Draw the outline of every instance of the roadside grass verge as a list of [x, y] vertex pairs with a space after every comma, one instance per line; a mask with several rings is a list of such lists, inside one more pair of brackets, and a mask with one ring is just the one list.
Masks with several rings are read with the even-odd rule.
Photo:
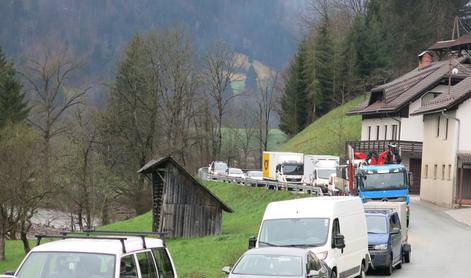
[[[205, 182], [206, 186], [230, 207], [234, 210], [234, 213], [223, 213], [222, 234], [217, 236], [210, 236], [201, 238], [183, 239], [168, 239], [167, 243], [175, 263], [179, 277], [226, 277], [220, 270], [227, 265], [233, 265], [240, 255], [247, 250], [249, 237], [257, 234], [266, 205], [273, 201], [284, 200], [304, 197], [304, 195], [283, 191], [276, 191], [217, 182]], [[151, 231], [151, 213], [149, 212], [140, 216], [101, 227], [105, 230]], [[24, 255], [21, 241], [7, 241], [7, 260], [0, 263], [0, 273], [17, 268]]]

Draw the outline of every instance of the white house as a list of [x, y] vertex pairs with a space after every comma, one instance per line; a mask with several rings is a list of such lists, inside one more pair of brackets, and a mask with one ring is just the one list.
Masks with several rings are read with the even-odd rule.
[[353, 148], [363, 152], [386, 149], [387, 144], [392, 141], [396, 142], [401, 148], [404, 164], [408, 165], [415, 178], [411, 193], [420, 193], [421, 198], [450, 208], [456, 204], [471, 204], [471, 99], [471, 59], [468, 53], [471, 42], [471, 35], [466, 35], [455, 40], [438, 42], [419, 55], [419, 64], [417, 68], [390, 82], [372, 89], [367, 101], [349, 113], [351, 115], [362, 115], [362, 126], [361, 141], [347, 142]]

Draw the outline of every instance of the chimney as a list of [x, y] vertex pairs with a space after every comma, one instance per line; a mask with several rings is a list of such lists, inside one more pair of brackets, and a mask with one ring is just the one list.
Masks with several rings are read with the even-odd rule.
[[430, 65], [433, 61], [433, 57], [430, 51], [424, 51], [418, 55], [419, 60], [418, 69], [421, 69], [426, 67]]

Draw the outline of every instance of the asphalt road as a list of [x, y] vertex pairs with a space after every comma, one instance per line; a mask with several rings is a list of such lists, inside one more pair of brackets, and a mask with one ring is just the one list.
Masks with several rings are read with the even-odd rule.
[[411, 214], [409, 232], [409, 240], [412, 250], [410, 264], [403, 264], [402, 269], [395, 269], [391, 276], [381, 276], [385, 274], [370, 274], [371, 277], [422, 277], [433, 278], [437, 277], [464, 278], [471, 277], [471, 227], [461, 223], [455, 220], [447, 214], [440, 208], [418, 200], [413, 200], [411, 204]]

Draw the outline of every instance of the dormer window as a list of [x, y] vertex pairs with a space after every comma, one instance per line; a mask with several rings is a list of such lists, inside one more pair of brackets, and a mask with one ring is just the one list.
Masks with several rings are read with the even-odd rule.
[[369, 103], [368, 105], [370, 105], [377, 102], [382, 102], [384, 98], [384, 94], [383, 91], [373, 91], [370, 96]]

